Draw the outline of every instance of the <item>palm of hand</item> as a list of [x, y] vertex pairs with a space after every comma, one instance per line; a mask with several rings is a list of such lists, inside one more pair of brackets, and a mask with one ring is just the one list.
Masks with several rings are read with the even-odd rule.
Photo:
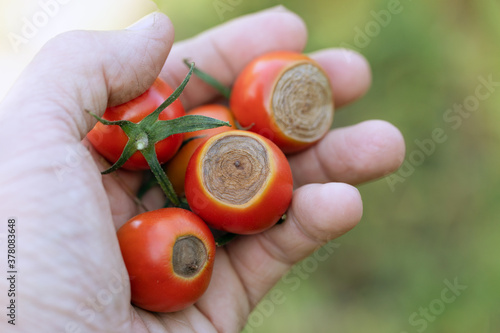
[[[205, 295], [191, 308], [172, 314], [154, 314], [131, 306], [127, 274], [121, 257], [115, 232], [118, 227], [142, 209], [133, 198], [141, 181], [140, 175], [124, 171], [101, 177], [102, 161], [82, 139], [95, 122], [82, 111], [87, 109], [102, 113], [107, 106], [122, 103], [144, 91], [160, 71], [168, 54], [173, 37], [171, 25], [164, 16], [155, 13], [153, 25], [146, 29], [104, 33], [72, 33], [62, 36], [47, 46], [34, 61], [3, 103], [0, 110], [2, 139], [17, 137], [16, 147], [2, 146], [2, 156], [16, 156], [0, 166], [0, 173], [11, 177], [1, 180], [0, 191], [5, 207], [19, 218], [19, 253], [21, 264], [19, 286], [23, 317], [18, 327], [26, 332], [41, 328], [51, 332], [217, 332], [235, 332], [242, 328], [250, 311], [290, 267], [326, 242], [345, 233], [359, 221], [362, 209], [359, 194], [352, 186], [334, 181], [355, 184], [382, 176], [398, 168], [404, 154], [403, 142], [399, 131], [385, 122], [373, 121], [333, 131], [316, 146], [289, 159], [297, 188], [286, 222], [259, 235], [238, 238], [217, 252], [212, 282]], [[160, 76], [176, 87], [186, 71], [181, 59], [196, 54], [195, 60], [200, 67], [216, 74], [229, 85], [243, 65], [257, 55], [267, 51], [280, 49], [301, 51], [305, 43], [305, 27], [295, 15], [280, 9], [243, 18], [174, 47]], [[363, 59], [353, 53], [337, 50], [326, 50], [312, 55], [328, 71], [334, 87], [337, 106], [350, 102], [363, 94], [369, 84], [369, 71]], [[194, 78], [184, 93], [183, 104], [188, 108], [212, 100], [215, 93]], [[163, 198], [153, 191], [144, 198], [144, 205], [149, 209], [158, 208]], [[132, 54], [122, 51], [131, 45], [141, 52]], [[234, 47], [239, 41], [247, 41], [240, 49]], [[28, 101], [24, 97], [27, 91], [34, 92]], [[72, 73], [72, 79], [60, 81], [68, 73]], [[22, 127], [18, 126], [20, 119], [25, 121]]]

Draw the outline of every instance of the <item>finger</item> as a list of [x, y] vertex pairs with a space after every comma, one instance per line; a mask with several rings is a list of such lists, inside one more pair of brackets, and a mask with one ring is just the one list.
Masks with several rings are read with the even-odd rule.
[[[143, 178], [143, 173], [120, 169], [115, 172], [101, 176], [102, 185], [107, 195], [113, 221], [116, 229], [120, 227], [133, 216], [148, 209], [145, 202], [137, 197], [136, 193], [141, 185]], [[111, 164], [101, 156], [87, 139], [83, 139], [82, 143], [89, 152], [93, 160], [99, 171], [103, 171], [109, 168]]]
[[[60, 35], [49, 42], [39, 53], [25, 71], [9, 95], [6, 108], [19, 110], [15, 113], [4, 113], [4, 117], [29, 120], [35, 118], [35, 125], [43, 122], [54, 129], [57, 127], [57, 134], [68, 134], [79, 139], [85, 136], [95, 123], [94, 119], [83, 111], [87, 109], [101, 115], [108, 105], [120, 104], [140, 95], [150, 86], [159, 73], [167, 56], [173, 41], [173, 28], [167, 17], [159, 13], [155, 13], [148, 16], [127, 30], [106, 32], [76, 31]], [[29, 100], [18, 100], [15, 96], [23, 96], [26, 91], [32, 92]], [[51, 135], [56, 131], [45, 131]], [[38, 111], [34, 115], [33, 110]]]
[[[213, 76], [227, 86], [231, 85], [238, 74], [248, 62], [260, 55], [271, 51], [286, 50], [301, 52], [305, 46], [307, 37], [305, 24], [300, 17], [280, 6], [273, 9], [242, 17], [210, 30], [191, 39], [175, 44], [162, 72], [161, 77], [168, 81], [171, 85], [175, 86], [179, 84], [185, 74], [186, 68], [182, 61], [185, 57], [193, 60], [199, 68]], [[188, 109], [211, 100], [217, 96], [217, 92], [212, 88], [197, 78], [192, 78], [183, 94], [183, 105]]]
[[[19, 302], [46, 309], [49, 317], [61, 316], [67, 319], [54, 322], [53, 331], [63, 331], [78, 320], [75, 316], [87, 297], [95, 297], [95, 290], [109, 290], [109, 281], [116, 281], [114, 275], [118, 274], [121, 282], [126, 273], [111, 217], [108, 197], [104, 190], [101, 177], [91, 156], [81, 143], [81, 139], [96, 122], [82, 110], [87, 109], [102, 114], [108, 105], [123, 102], [142, 93], [153, 81], [159, 72], [167, 55], [172, 37], [171, 24], [164, 15], [154, 13], [133, 30], [109, 32], [73, 32], [61, 35], [47, 44], [26, 69], [1, 106], [0, 141], [13, 143], [8, 145], [0, 145], [0, 154], [8, 157], [0, 165], [0, 196], [3, 200], [0, 209], [4, 212], [8, 206], [11, 213], [22, 217], [26, 232], [23, 236], [26, 242], [21, 254], [27, 259], [22, 267], [27, 276], [37, 276], [37, 282], [28, 285]], [[120, 284], [121, 291], [108, 296], [105, 306], [97, 312], [93, 323], [80, 322], [82, 330], [88, 330], [97, 323], [119, 323], [124, 331], [133, 319], [130, 303], [130, 291], [126, 284]], [[36, 331], [37, 316], [24, 322], [26, 331]], [[81, 275], [87, 278], [75, 289], [75, 283]], [[32, 297], [43, 292], [51, 297]], [[103, 331], [111, 331], [109, 325], [101, 327]], [[59, 303], [61, 295], [68, 295]]]
[[[241, 285], [240, 289], [232, 287], [236, 290], [245, 290], [248, 295], [248, 301], [247, 306], [238, 302], [238, 309], [245, 311], [251, 310], [259, 301], [279, 280], [294, 264], [308, 256], [325, 243], [340, 236], [355, 226], [362, 216], [362, 205], [359, 193], [355, 188], [345, 184], [337, 183], [323, 184], [317, 184], [305, 186], [297, 190], [294, 195], [287, 219], [283, 224], [274, 227], [263, 233], [252, 236], [238, 238], [227, 245], [227, 256], [237, 277], [237, 282], [232, 285]], [[217, 321], [217, 313], [211, 310], [209, 304], [200, 304], [206, 315]], [[206, 291], [213, 294], [221, 291], [211, 287]], [[241, 318], [245, 318], [248, 314], [243, 313]], [[219, 329], [225, 323], [219, 322]], [[233, 296], [242, 298], [241, 294]], [[219, 318], [220, 322], [225, 319]]]
[[316, 145], [305, 151], [296, 155], [289, 157], [289, 162], [293, 172], [295, 186], [311, 183], [324, 183], [332, 181], [343, 182], [351, 184], [357, 184], [387, 175], [396, 170], [404, 160], [405, 146], [403, 137], [399, 130], [387, 122], [379, 120], [371, 120], [352, 126], [333, 130]]
[[336, 109], [337, 108], [354, 101], [364, 95], [370, 86], [371, 82], [371, 72], [370, 67], [365, 58], [358, 53], [354, 51], [343, 49], [329, 49], [312, 53], [310, 56], [320, 64], [327, 74], [330, 80], [332, 87], [335, 105]]

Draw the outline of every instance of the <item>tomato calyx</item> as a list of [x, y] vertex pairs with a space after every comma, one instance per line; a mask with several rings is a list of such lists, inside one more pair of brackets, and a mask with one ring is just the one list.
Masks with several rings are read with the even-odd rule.
[[174, 102], [180, 96], [190, 79], [195, 67], [194, 63], [191, 62], [189, 72], [176, 90], [153, 112], [137, 123], [126, 120], [110, 121], [102, 118], [88, 110], [86, 111], [104, 125], [113, 125], [120, 126], [129, 139], [119, 159], [108, 169], [100, 173], [107, 174], [117, 170], [121, 167], [138, 151], [142, 153], [155, 177], [170, 203], [178, 207], [182, 205], [174, 190], [172, 185], [161, 166], [156, 154], [155, 144], [171, 135], [231, 125], [227, 122], [222, 121], [215, 119], [198, 115], [190, 115], [168, 120], [159, 120], [158, 118], [161, 112]]

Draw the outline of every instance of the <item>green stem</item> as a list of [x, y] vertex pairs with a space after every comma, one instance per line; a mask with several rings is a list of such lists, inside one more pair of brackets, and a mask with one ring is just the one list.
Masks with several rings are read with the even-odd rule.
[[[226, 98], [229, 99], [231, 94], [231, 89], [223, 84], [219, 81], [207, 73], [204, 72], [196, 67], [195, 66], [194, 71], [195, 75], [201, 79], [203, 81], [211, 86], [215, 89], [222, 95]], [[189, 68], [190, 64], [188, 59], [184, 59], [184, 62]]]
[[171, 183], [163, 169], [158, 161], [154, 145], [150, 145], [141, 151], [141, 152], [147, 161], [149, 165], [151, 170], [158, 182], [160, 186], [170, 202], [177, 207], [180, 205], [180, 202]]

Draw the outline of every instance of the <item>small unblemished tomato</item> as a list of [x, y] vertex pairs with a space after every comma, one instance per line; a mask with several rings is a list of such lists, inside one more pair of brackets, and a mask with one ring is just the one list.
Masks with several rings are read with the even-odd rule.
[[230, 108], [239, 124], [244, 127], [250, 127], [249, 130], [262, 135], [274, 142], [284, 153], [294, 153], [305, 149], [317, 142], [327, 133], [332, 124], [334, 116], [334, 103], [331, 85], [327, 75], [317, 62], [303, 54], [285, 51], [267, 53], [255, 59], [246, 66], [236, 79], [230, 97]]
[[117, 235], [122, 255], [129, 275], [131, 287], [131, 300], [133, 304], [148, 311], [159, 312], [172, 312], [181, 310], [193, 304], [203, 295], [209, 284], [212, 273], [215, 254], [215, 243], [210, 229], [200, 218], [190, 211], [178, 208], [164, 208], [159, 210], [149, 211], [138, 215], [128, 221], [117, 231]]
[[190, 115], [202, 115], [228, 122], [232, 127], [224, 126], [206, 130], [184, 133], [184, 141], [186, 142], [179, 150], [176, 154], [166, 165], [165, 170], [177, 194], [182, 196], [184, 193], [184, 186], [186, 169], [191, 156], [201, 143], [205, 141], [213, 135], [237, 128], [232, 114], [228, 108], [222, 105], [214, 104], [208, 104], [192, 109], [185, 114]]
[[[141, 95], [130, 101], [114, 107], [109, 107], [105, 112], [102, 118], [112, 121], [123, 120], [128, 120], [132, 122], [137, 123], [150, 114], [168, 98], [174, 90], [158, 77], [149, 89]], [[110, 162], [114, 163], [119, 159], [128, 140], [128, 138], [124, 131], [118, 126], [114, 125], [105, 125], [98, 122], [92, 130], [87, 135], [88, 139], [99, 153]], [[182, 142], [182, 134], [176, 134], [170, 136], [163, 140], [156, 143], [155, 148], [158, 160], [162, 164], [172, 158], [179, 148]], [[168, 120], [184, 116], [185, 112], [180, 100], [177, 100], [160, 113], [158, 120]], [[149, 169], [149, 165], [140, 151], [137, 151], [123, 166], [124, 169], [131, 170], [144, 170]]]
[[192, 210], [213, 228], [237, 234], [253, 234], [266, 230], [278, 222], [289, 206], [292, 198], [293, 188], [292, 174], [287, 159], [281, 150], [269, 140], [253, 132], [237, 130], [223, 132], [211, 137], [196, 150], [189, 162], [186, 173], [185, 188], [186, 198]]

